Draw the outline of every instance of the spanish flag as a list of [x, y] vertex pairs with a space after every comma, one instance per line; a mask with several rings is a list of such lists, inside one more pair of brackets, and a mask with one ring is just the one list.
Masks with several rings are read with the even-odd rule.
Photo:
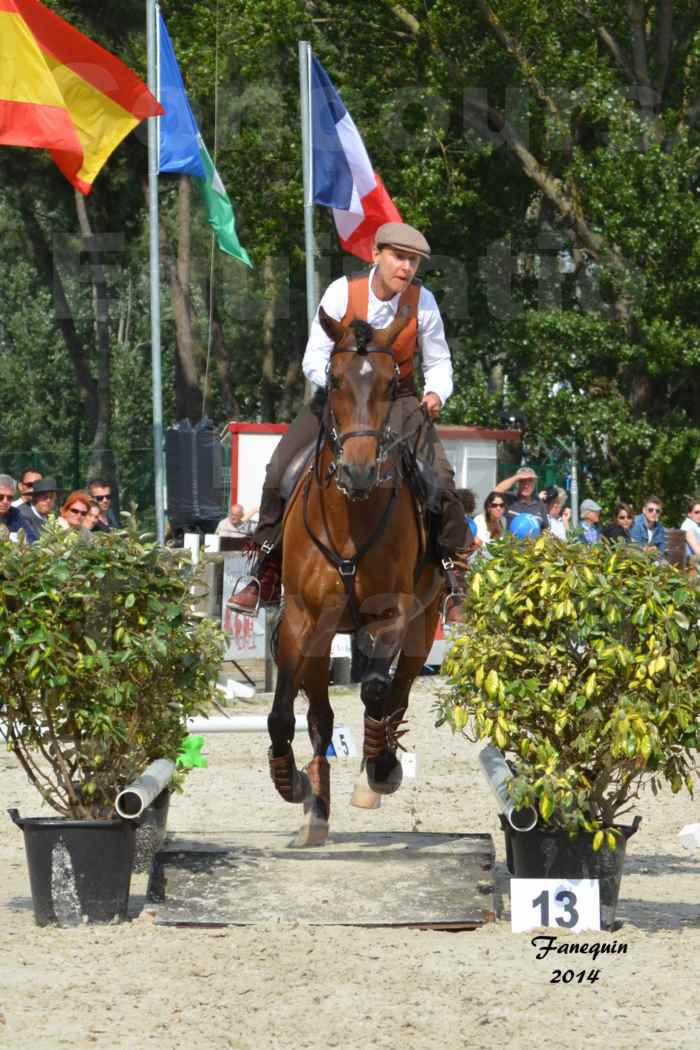
[[116, 57], [83, 35], [36, 0], [0, 0], [0, 144], [48, 149], [56, 164], [70, 182], [84, 194], [89, 193], [95, 178], [113, 151], [128, 133], [145, 118], [162, 114], [163, 109], [142, 81]]

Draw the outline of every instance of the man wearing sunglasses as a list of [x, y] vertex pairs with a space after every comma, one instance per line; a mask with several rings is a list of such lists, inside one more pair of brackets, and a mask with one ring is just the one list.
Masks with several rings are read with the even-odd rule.
[[100, 510], [100, 514], [95, 524], [93, 531], [98, 532], [110, 532], [117, 528], [118, 524], [111, 509], [112, 496], [111, 485], [101, 479], [95, 479], [89, 483], [89, 495], [98, 503]]
[[650, 496], [645, 502], [641, 514], [637, 515], [630, 531], [630, 539], [634, 542], [639, 544], [649, 551], [657, 551], [664, 556], [666, 552], [666, 530], [659, 520], [663, 506], [662, 502], [657, 496]]
[[20, 509], [21, 526], [24, 530], [28, 542], [33, 543], [37, 540], [50, 515], [54, 510], [58, 488], [56, 480], [51, 477], [46, 477], [34, 482], [31, 503]]
[[11, 476], [4, 474], [0, 474], [0, 527], [7, 529], [10, 534], [15, 533], [21, 525], [21, 520], [17, 508], [13, 506], [13, 502], [16, 490], [16, 485], [14, 480]]
[[34, 468], [29, 467], [24, 469], [21, 474], [17, 488], [19, 493], [13, 503], [13, 507], [20, 509], [31, 503], [34, 483], [43, 478], [43, 474]]

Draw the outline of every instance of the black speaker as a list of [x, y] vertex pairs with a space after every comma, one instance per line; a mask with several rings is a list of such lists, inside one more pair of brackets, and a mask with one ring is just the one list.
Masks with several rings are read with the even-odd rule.
[[165, 435], [167, 499], [169, 517], [173, 527], [196, 526], [202, 523], [217, 522], [226, 515], [224, 473], [223, 469], [224, 453], [220, 440], [212, 422], [206, 418], [193, 426], [188, 419], [177, 423]]

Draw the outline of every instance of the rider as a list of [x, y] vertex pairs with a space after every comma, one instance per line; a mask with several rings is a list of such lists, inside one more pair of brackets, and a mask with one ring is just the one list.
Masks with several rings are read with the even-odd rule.
[[[420, 232], [407, 224], [393, 222], [382, 225], [376, 232], [371, 272], [338, 278], [328, 286], [320, 304], [328, 315], [347, 326], [355, 317], [366, 321], [376, 329], [384, 329], [393, 321], [400, 306], [413, 306], [411, 320], [391, 346], [401, 371], [397, 395], [401, 411], [392, 413], [391, 423], [394, 430], [412, 429], [407, 420], [419, 407], [413, 372], [414, 353], [421, 351], [425, 393], [421, 402], [431, 420], [436, 419], [453, 388], [450, 352], [446, 342], [442, 318], [434, 296], [415, 277], [421, 259], [430, 257], [430, 245]], [[254, 549], [260, 553], [251, 582], [228, 602], [235, 611], [254, 614], [259, 606], [279, 603], [281, 582], [281, 525], [284, 507], [279, 485], [287, 467], [300, 452], [313, 444], [319, 433], [319, 418], [313, 402], [296, 418], [276, 448], [267, 468], [257, 528], [253, 536]], [[418, 449], [419, 457], [431, 460], [440, 486], [440, 522], [436, 539], [450, 591], [447, 616], [449, 622], [461, 622], [462, 581], [453, 564], [453, 557], [466, 546], [464, 515], [454, 484], [454, 474], [433, 425], [422, 426]], [[304, 375], [317, 389], [326, 387], [326, 368], [334, 345], [321, 326], [316, 311], [302, 364]]]

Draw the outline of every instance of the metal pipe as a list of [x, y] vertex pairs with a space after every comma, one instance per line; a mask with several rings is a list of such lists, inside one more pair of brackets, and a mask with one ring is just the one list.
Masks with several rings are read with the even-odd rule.
[[140, 777], [119, 792], [115, 802], [116, 811], [122, 818], [131, 819], [137, 819], [152, 801], [163, 791], [170, 781], [175, 770], [175, 763], [165, 759], [158, 759], [151, 763]]
[[313, 150], [312, 110], [311, 97], [311, 47], [308, 41], [299, 41], [298, 46], [302, 143], [304, 214], [306, 287], [307, 320], [309, 333], [316, 309], [315, 241], [314, 226]]
[[[162, 377], [160, 315], [160, 247], [158, 197], [158, 167], [159, 117], [148, 118], [148, 180], [149, 238], [152, 392], [152, 418], [154, 465], [154, 493], [157, 539], [159, 545], [164, 546], [165, 537]], [[146, 0], [148, 87], [152, 94], [160, 99], [158, 60], [158, 6], [155, 0]]]
[[505, 760], [503, 753], [493, 745], [489, 744], [480, 752], [479, 761], [483, 772], [498, 802], [499, 808], [512, 828], [517, 831], [526, 832], [534, 829], [539, 819], [535, 807], [529, 806], [516, 810], [508, 793], [507, 785], [513, 778], [513, 773]]
[[[187, 732], [193, 734], [219, 733], [223, 732], [238, 733], [265, 732], [268, 727], [266, 715], [238, 715], [229, 717], [224, 716], [204, 717], [192, 717], [187, 720]], [[295, 729], [307, 729], [307, 721], [305, 716], [295, 718]]]

